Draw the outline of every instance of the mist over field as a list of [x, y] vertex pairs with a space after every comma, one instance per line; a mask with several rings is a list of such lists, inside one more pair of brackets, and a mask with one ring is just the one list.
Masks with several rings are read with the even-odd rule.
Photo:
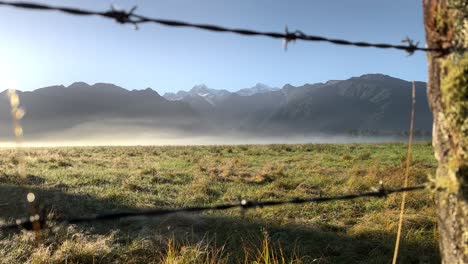
[[[116, 120], [115, 121], [89, 122], [81, 124], [75, 127], [55, 132], [44, 133], [37, 135], [30, 135], [25, 134], [22, 145], [32, 147], [65, 146], [134, 146], [139, 145], [143, 146], [150, 145], [230, 145], [255, 144], [293, 144], [316, 143], [363, 143], [396, 142], [406, 141], [408, 139], [403, 136], [354, 136], [338, 135], [319, 133], [307, 135], [288, 135], [262, 136], [258, 134], [233, 131], [216, 133], [207, 131], [194, 133], [190, 131], [186, 131], [175, 129], [168, 129], [145, 126], [141, 124], [136, 124], [132, 121]], [[13, 136], [3, 137], [0, 143], [0, 147], [11, 147], [16, 145]]]

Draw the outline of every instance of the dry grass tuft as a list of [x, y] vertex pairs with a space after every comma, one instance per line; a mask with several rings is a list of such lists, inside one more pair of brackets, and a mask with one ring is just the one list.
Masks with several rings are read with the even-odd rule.
[[266, 163], [263, 167], [255, 176], [245, 180], [247, 183], [260, 184], [264, 184], [272, 182], [277, 179], [281, 178], [285, 176], [285, 168], [281, 166], [277, 166]]

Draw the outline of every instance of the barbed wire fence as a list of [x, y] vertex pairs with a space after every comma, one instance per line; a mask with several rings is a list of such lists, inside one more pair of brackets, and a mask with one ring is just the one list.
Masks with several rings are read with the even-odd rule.
[[[263, 208], [289, 204], [322, 203], [337, 201], [351, 200], [363, 198], [382, 198], [392, 194], [403, 193], [397, 236], [393, 261], [395, 263], [398, 257], [398, 251], [404, 212], [405, 193], [419, 191], [434, 187], [429, 185], [407, 186], [408, 179], [414, 117], [414, 81], [413, 83], [413, 98], [409, 139], [404, 187], [398, 188], [386, 188], [381, 181], [379, 187], [370, 192], [347, 194], [335, 196], [307, 198], [297, 198], [289, 200], [253, 201], [243, 199], [236, 203], [232, 203], [198, 207], [190, 207], [171, 209], [161, 209], [132, 212], [122, 212], [74, 218], [66, 218], [46, 219], [46, 214], [36, 213], [26, 218], [18, 219], [13, 223], [0, 226], [0, 231], [11, 231], [23, 229], [36, 231], [52, 227], [50, 225], [62, 224], [66, 225], [98, 222], [115, 220], [123, 218], [141, 216], [153, 217], [184, 212], [191, 213], [210, 211], [220, 211], [237, 208], [244, 210], [255, 208]], [[113, 20], [121, 24], [132, 24], [136, 30], [141, 24], [152, 23], [172, 27], [184, 27], [220, 33], [231, 33], [249, 37], [260, 36], [283, 40], [285, 51], [289, 43], [297, 41], [322, 42], [339, 45], [367, 48], [392, 49], [404, 51], [411, 55], [417, 52], [429, 52], [442, 55], [450, 53], [467, 51], [468, 47], [431, 48], [419, 47], [419, 43], [407, 37], [402, 42], [407, 44], [372, 43], [361, 41], [353, 41], [306, 34], [299, 30], [289, 31], [286, 25], [284, 32], [269, 32], [246, 29], [230, 28], [217, 25], [192, 23], [184, 21], [153, 18], [135, 13], [136, 7], [127, 10], [118, 10], [113, 7], [106, 11], [95, 11], [69, 7], [57, 6], [28, 2], [0, 1], [0, 6], [6, 6], [23, 9], [46, 11], [56, 11], [72, 15], [85, 16], [97, 16]], [[20, 132], [15, 124], [15, 134]]]
[[314, 42], [324, 42], [339, 45], [352, 46], [366, 48], [393, 49], [404, 51], [411, 55], [416, 51], [427, 52], [434, 52], [444, 54], [452, 52], [462, 52], [467, 50], [467, 47], [437, 48], [431, 48], [419, 47], [419, 43], [407, 37], [401, 41], [407, 45], [383, 43], [373, 43], [362, 41], [353, 41], [306, 34], [301, 30], [289, 31], [287, 25], [284, 32], [267, 32], [248, 29], [229, 28], [217, 25], [193, 23], [184, 21], [153, 18], [145, 16], [135, 13], [137, 7], [135, 6], [128, 11], [117, 9], [111, 5], [111, 10], [103, 11], [96, 11], [77, 8], [57, 6], [27, 2], [20, 2], [0, 1], [0, 5], [24, 9], [44, 11], [56, 11], [72, 15], [83, 16], [97, 16], [113, 20], [121, 24], [129, 24], [133, 25], [135, 29], [138, 29], [140, 24], [151, 23], [172, 27], [183, 27], [221, 33], [220, 32], [237, 34], [245, 36], [260, 36], [283, 40], [284, 48], [287, 49], [288, 44], [298, 40]]
[[[58, 224], [76, 224], [115, 220], [123, 218], [141, 216], [153, 217], [185, 212], [189, 213], [209, 211], [222, 211], [237, 208], [245, 209], [272, 207], [281, 205], [292, 204], [319, 203], [338, 201], [352, 200], [366, 197], [381, 198], [391, 194], [418, 191], [426, 189], [427, 185], [422, 185], [400, 188], [385, 188], [382, 182], [374, 191], [361, 193], [340, 195], [341, 196], [317, 197], [304, 199], [298, 198], [288, 200], [255, 201], [242, 199], [237, 203], [230, 203], [211, 206], [193, 207], [189, 207], [173, 209], [161, 209], [132, 212], [122, 212], [106, 214], [99, 214], [92, 216], [73, 218], [63, 218], [51, 219]], [[37, 214], [27, 218], [17, 219], [15, 223], [6, 225], [0, 226], [0, 230], [11, 230], [23, 228], [27, 230], [33, 230], [33, 223], [40, 223], [42, 228], [46, 228], [46, 216]]]

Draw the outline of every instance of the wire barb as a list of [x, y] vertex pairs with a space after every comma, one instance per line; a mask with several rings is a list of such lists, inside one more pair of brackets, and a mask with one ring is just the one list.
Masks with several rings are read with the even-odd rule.
[[135, 13], [136, 5], [128, 11], [123, 10], [119, 10], [113, 7], [109, 10], [103, 12], [67, 7], [54, 6], [36, 3], [26, 2], [22, 2], [0, 1], [0, 5], [24, 9], [42, 10], [43, 11], [50, 10], [57, 11], [73, 15], [90, 16], [99, 16], [112, 19], [121, 24], [132, 24], [137, 30], [139, 24], [146, 23], [153, 23], [165, 26], [176, 27], [185, 27], [215, 32], [224, 32], [237, 34], [245, 36], [263, 36], [278, 39], [282, 39], [284, 48], [286, 51], [289, 42], [294, 42], [298, 40], [316, 42], [325, 42], [337, 45], [342, 45], [360, 47], [370, 47], [382, 49], [393, 49], [406, 51], [411, 56], [415, 51], [430, 52], [436, 52], [442, 54], [447, 54], [450, 52], [463, 52], [468, 50], [468, 47], [432, 48], [418, 47], [418, 42], [414, 43], [414, 41], [408, 38], [402, 41], [408, 45], [399, 45], [383, 43], [372, 43], [360, 41], [354, 41], [330, 38], [322, 36], [308, 35], [299, 30], [289, 32], [287, 26], [284, 33], [274, 32], [266, 32], [249, 29], [242, 29], [230, 28], [209, 24], [200, 24], [187, 22], [183, 21], [152, 18], [140, 15]]
[[418, 49], [419, 41], [415, 43], [414, 40], [413, 40], [407, 36], [407, 37], [400, 42], [405, 43], [409, 44], [408, 45], [408, 49], [405, 51], [408, 53], [408, 57], [409, 56], [413, 55], [416, 50]]
[[140, 21], [133, 18], [134, 16], [134, 12], [137, 8], [137, 6], [132, 7], [129, 11], [126, 11], [122, 9], [118, 9], [113, 5], [111, 5], [111, 9], [109, 11], [105, 12], [105, 16], [114, 19], [117, 23], [124, 24], [129, 23], [133, 25], [135, 29], [138, 29], [138, 24]]

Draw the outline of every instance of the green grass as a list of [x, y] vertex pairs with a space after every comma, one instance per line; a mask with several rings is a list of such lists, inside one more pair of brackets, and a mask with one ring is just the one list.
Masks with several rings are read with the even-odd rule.
[[[16, 174], [17, 157], [13, 149], [0, 149], [0, 222], [11, 222], [15, 218], [28, 215], [24, 187], [31, 188], [36, 195], [37, 206], [43, 208], [51, 217], [64, 216], [69, 217], [116, 211], [205, 205], [239, 201], [239, 197], [257, 200], [283, 199], [368, 191], [382, 180], [386, 186], [398, 187], [402, 185], [406, 152], [406, 144], [331, 144], [173, 147], [102, 147], [36, 148], [24, 149], [27, 177], [22, 180]], [[393, 252], [401, 195], [392, 195], [385, 199], [363, 199], [320, 204], [290, 205], [245, 211], [233, 210], [200, 214], [184, 214], [155, 218], [138, 217], [93, 225], [59, 226], [42, 232], [38, 240], [29, 232], [0, 234], [0, 262], [63, 263], [103, 263], [114, 262], [141, 263], [154, 262], [177, 263], [313, 263], [390, 263]], [[440, 261], [437, 246], [436, 219], [431, 192], [409, 193], [400, 253], [402, 263], [436, 263]], [[413, 146], [413, 159], [410, 176], [410, 184], [422, 184], [435, 172], [436, 164], [430, 143], [418, 143]]]

